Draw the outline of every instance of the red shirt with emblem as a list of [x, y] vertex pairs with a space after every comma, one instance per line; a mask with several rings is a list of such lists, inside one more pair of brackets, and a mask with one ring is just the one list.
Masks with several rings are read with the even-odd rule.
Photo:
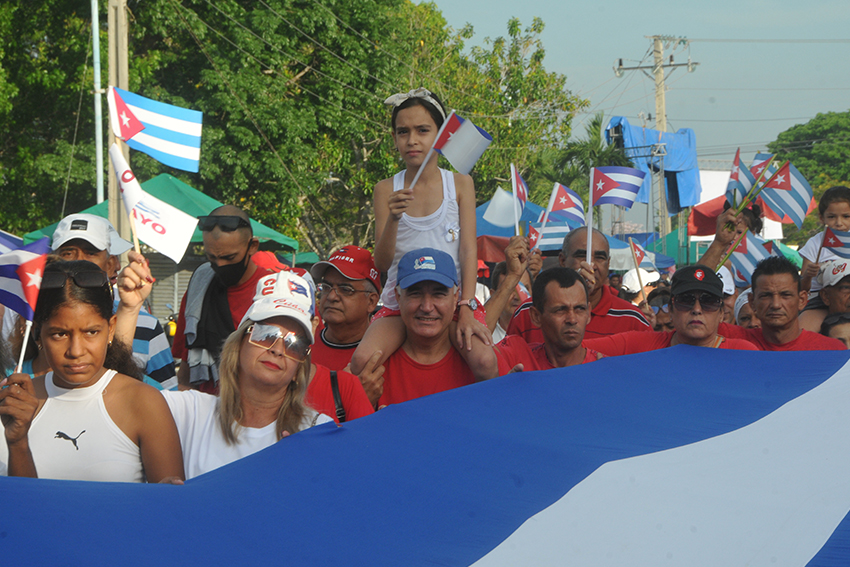
[[[358, 377], [345, 371], [337, 371], [337, 377], [341, 400], [346, 416], [346, 422], [375, 412], [369, 400]], [[318, 412], [331, 417], [338, 423], [334, 398], [330, 380], [330, 370], [324, 366], [316, 364], [316, 373], [307, 388], [306, 397], [307, 404]]]
[[800, 335], [794, 340], [781, 344], [770, 343], [765, 338], [761, 328], [749, 329], [721, 322], [719, 333], [725, 336], [746, 340], [756, 346], [759, 350], [774, 351], [834, 350], [846, 350], [845, 344], [838, 340], [803, 329]]
[[[536, 343], [528, 344], [520, 336], [508, 335], [498, 344], [496, 350], [500, 376], [507, 374], [516, 364], [523, 364], [523, 371], [549, 370], [555, 368], [549, 360], [546, 354], [544, 343]], [[595, 350], [586, 347], [586, 354], [581, 364], [599, 360], [600, 354]]]
[[[586, 346], [593, 348], [607, 356], [618, 356], [639, 353], [670, 347], [675, 331], [657, 332], [640, 332], [632, 331], [610, 336], [585, 341]], [[758, 350], [748, 341], [726, 337], [717, 348], [723, 349], [746, 350]]]
[[473, 374], [462, 357], [455, 348], [451, 347], [445, 357], [436, 363], [428, 365], [417, 362], [408, 355], [402, 346], [385, 362], [384, 389], [377, 406], [381, 406], [402, 402], [474, 383]]
[[[649, 324], [639, 309], [630, 303], [617, 297], [616, 290], [608, 286], [603, 286], [600, 302], [591, 312], [591, 319], [585, 330], [585, 339], [603, 337], [627, 331], [651, 331]], [[542, 343], [544, 339], [541, 330], [532, 323], [529, 312], [532, 302], [528, 300], [518, 308], [511, 321], [507, 330], [507, 335], [519, 335], [528, 343]]]

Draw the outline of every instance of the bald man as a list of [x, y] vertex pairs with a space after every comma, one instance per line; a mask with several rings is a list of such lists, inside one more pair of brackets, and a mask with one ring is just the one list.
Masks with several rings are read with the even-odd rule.
[[193, 388], [217, 394], [219, 357], [224, 340], [234, 331], [251, 304], [258, 281], [272, 272], [251, 262], [251, 256], [257, 252], [259, 243], [253, 235], [248, 215], [237, 207], [225, 205], [198, 219], [198, 225], [203, 234], [204, 251], [208, 261], [195, 270], [181, 304], [172, 351], [174, 357], [183, 359], [178, 372], [178, 381], [181, 389]]

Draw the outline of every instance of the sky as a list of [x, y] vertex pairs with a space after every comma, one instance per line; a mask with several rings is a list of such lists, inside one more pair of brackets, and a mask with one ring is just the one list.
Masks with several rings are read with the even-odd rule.
[[[654, 117], [645, 125], [655, 129], [655, 83], [640, 71], [626, 71], [621, 79], [614, 76], [613, 66], [622, 57], [624, 67], [652, 64], [651, 40], [645, 36], [666, 35], [691, 39], [688, 47], [665, 47], [665, 60], [673, 52], [675, 63], [700, 63], [691, 74], [681, 67], [668, 74], [666, 97], [667, 131], [690, 128], [694, 131], [701, 170], [729, 170], [738, 146], [745, 163], [788, 128], [805, 123], [819, 113], [850, 110], [850, 7], [845, 0], [714, 0], [710, 2], [598, 0], [594, 2], [570, 2], [558, 0], [434, 0], [449, 25], [457, 29], [472, 23], [476, 35], [467, 45], [481, 45], [487, 37], [507, 36], [507, 21], [517, 16], [525, 29], [538, 16], [546, 23], [541, 39], [546, 52], [545, 69], [566, 75], [568, 89], [591, 102], [587, 111], [574, 117], [573, 135], [583, 136], [585, 123], [597, 112], [604, 111], [606, 125], [611, 116], [625, 116], [634, 125], [643, 124], [640, 113]], [[626, 221], [649, 225], [646, 206], [638, 204], [626, 215]], [[607, 231], [611, 221], [609, 211], [602, 220]]]
[[[667, 35], [693, 40], [688, 47], [678, 47], [674, 53], [675, 63], [687, 62], [688, 55], [699, 64], [692, 74], [680, 67], [668, 76], [666, 96], [668, 131], [690, 128], [695, 132], [700, 160], [731, 161], [738, 146], [747, 160], [790, 126], [807, 122], [818, 113], [850, 110], [850, 33], [850, 7], [845, 0], [787, 1], [726, 0], [687, 2], [664, 0], [645, 2], [602, 0], [595, 2], [566, 2], [562, 0], [435, 0], [450, 26], [458, 28], [470, 22], [476, 31], [472, 43], [481, 44], [485, 37], [507, 36], [507, 20], [517, 16], [526, 28], [537, 15], [547, 24], [541, 38], [546, 51], [545, 68], [566, 75], [569, 90], [591, 101], [588, 113], [575, 117], [573, 131], [582, 135], [584, 122], [595, 112], [604, 111], [607, 120], [612, 115], [626, 116], [632, 124], [642, 124], [639, 113], [655, 115], [654, 83], [640, 71], [627, 71], [621, 79], [613, 74], [614, 61], [623, 58], [625, 66], [652, 64], [651, 40], [644, 36]], [[788, 40], [840, 40], [832, 43], [801, 43]], [[728, 42], [732, 40], [782, 40], [775, 42]]]

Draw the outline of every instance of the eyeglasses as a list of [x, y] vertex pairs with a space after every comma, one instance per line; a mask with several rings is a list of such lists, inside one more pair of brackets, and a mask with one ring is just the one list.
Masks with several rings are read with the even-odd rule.
[[201, 231], [212, 231], [217, 225], [223, 232], [231, 232], [241, 228], [250, 228], [250, 223], [241, 217], [235, 216], [226, 216], [202, 216], [198, 217], [198, 226]]
[[317, 285], [318, 296], [323, 296], [330, 293], [331, 291], [335, 291], [339, 296], [346, 297], [352, 297], [356, 292], [371, 293], [369, 290], [359, 290], [348, 284], [331, 284], [326, 282], [322, 282]]
[[248, 328], [246, 332], [250, 333], [249, 340], [250, 344], [269, 350], [276, 344], [278, 340], [282, 340], [284, 348], [284, 356], [298, 362], [304, 361], [309, 354], [311, 349], [308, 340], [294, 332], [290, 331], [286, 331], [274, 325], [267, 325], [256, 323]]
[[662, 304], [651, 304], [650, 306], [654, 313], [658, 314], [660, 310], [661, 312], [668, 313], [670, 312], [670, 303], [664, 303]]
[[679, 311], [687, 311], [692, 310], [698, 300], [703, 311], [708, 312], [716, 312], [721, 308], [723, 301], [720, 297], [707, 293], [700, 294], [698, 298], [694, 293], [684, 293], [672, 297], [673, 306]]
[[107, 286], [109, 282], [106, 273], [100, 270], [89, 270], [69, 273], [65, 272], [48, 271], [43, 274], [40, 289], [59, 289], [64, 288], [68, 279], [71, 279], [78, 287], [85, 288], [97, 288]]

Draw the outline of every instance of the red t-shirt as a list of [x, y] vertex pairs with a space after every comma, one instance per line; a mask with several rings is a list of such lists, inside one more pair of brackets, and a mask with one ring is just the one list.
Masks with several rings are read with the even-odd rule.
[[761, 328], [749, 329], [721, 322], [719, 333], [725, 336], [746, 340], [755, 345], [759, 350], [772, 351], [834, 350], [846, 350], [845, 345], [841, 341], [803, 329], [797, 338], [789, 342], [781, 344], [770, 343], [765, 338]]
[[[586, 346], [593, 348], [607, 356], [618, 356], [645, 352], [670, 347], [675, 331], [657, 332], [644, 332], [633, 331], [586, 341]], [[759, 350], [746, 340], [724, 337], [723, 342], [717, 347], [723, 349], [746, 350]]]
[[354, 343], [344, 344], [332, 343], [325, 338], [325, 327], [322, 321], [314, 334], [314, 343], [311, 348], [311, 356], [313, 361], [317, 363], [325, 366], [332, 370], [341, 370], [348, 365], [354, 352], [360, 341]]
[[[651, 331], [649, 324], [640, 310], [630, 303], [617, 297], [616, 290], [608, 286], [603, 286], [601, 299], [598, 305], [592, 309], [590, 321], [585, 330], [585, 339], [589, 339], [608, 336], [627, 331]], [[511, 321], [507, 330], [507, 335], [520, 335], [528, 344], [544, 342], [542, 331], [532, 323], [529, 312], [532, 302], [528, 300], [518, 308]]]
[[[256, 292], [257, 282], [263, 277], [272, 273], [265, 268], [257, 267], [252, 277], [247, 281], [240, 285], [226, 289], [228, 301], [235, 329], [251, 305]], [[186, 294], [184, 293], [181, 303], [174, 340], [172, 346], [172, 355], [176, 358], [186, 359], [188, 355], [185, 336], [185, 320]]]
[[[513, 335], [508, 335], [498, 344], [496, 350], [500, 376], [507, 374], [516, 364], [523, 364], [523, 371], [547, 370], [555, 368], [547, 358], [544, 343], [534, 343], [530, 345], [519, 336]], [[585, 357], [580, 364], [596, 361], [599, 357], [599, 353], [593, 349], [587, 348]]]
[[[358, 377], [345, 371], [337, 371], [337, 376], [341, 400], [346, 416], [346, 422], [375, 412], [366, 394]], [[320, 413], [333, 417], [334, 421], [339, 423], [336, 414], [336, 407], [330, 380], [330, 370], [324, 366], [316, 364], [316, 372], [307, 389], [306, 396], [307, 404]]]
[[464, 360], [455, 348], [451, 347], [445, 357], [437, 363], [427, 365], [416, 362], [407, 354], [402, 346], [385, 362], [384, 385], [383, 393], [377, 404], [380, 406], [398, 403], [474, 383], [474, 376]]

